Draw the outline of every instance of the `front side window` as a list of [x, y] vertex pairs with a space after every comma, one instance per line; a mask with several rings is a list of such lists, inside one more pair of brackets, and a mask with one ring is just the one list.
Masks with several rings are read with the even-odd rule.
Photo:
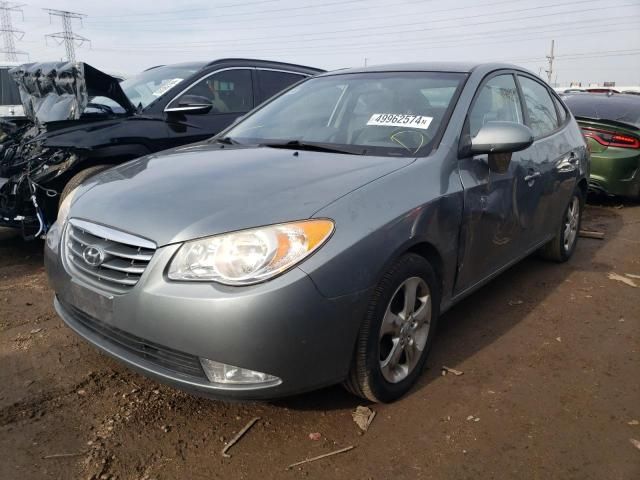
[[[224, 134], [238, 143], [251, 144], [267, 144], [293, 142], [316, 143], [364, 155], [413, 156], [427, 153], [433, 146], [440, 128], [446, 121], [450, 110], [467, 75], [460, 73], [423, 72], [389, 72], [385, 73], [364, 73], [323, 76], [310, 79], [286, 92], [241, 122]], [[435, 105], [430, 102], [430, 98], [438, 100]]]
[[181, 98], [186, 95], [202, 97], [211, 102], [213, 106], [210, 113], [244, 113], [250, 110], [253, 106], [253, 92], [251, 70], [245, 69], [232, 69], [218, 72], [208, 76], [198, 82], [170, 104], [169, 108], [177, 108]]
[[523, 120], [522, 109], [513, 75], [509, 74], [503, 74], [490, 78], [481, 89], [469, 114], [469, 131], [471, 138], [475, 137], [483, 125], [491, 121], [509, 121], [524, 124]]
[[519, 76], [520, 83], [528, 115], [530, 126], [536, 138], [547, 135], [558, 127], [558, 119], [553, 101], [548, 91], [543, 85], [536, 81], [527, 77]]

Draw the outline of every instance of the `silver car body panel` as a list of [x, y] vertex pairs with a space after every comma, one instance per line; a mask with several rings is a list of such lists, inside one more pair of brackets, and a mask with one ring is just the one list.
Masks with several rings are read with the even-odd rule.
[[[407, 250], [427, 256], [441, 280], [442, 311], [550, 239], [575, 186], [587, 186], [589, 152], [572, 117], [549, 136], [538, 139], [515, 159], [506, 182], [497, 182], [482, 159], [459, 158], [458, 147], [467, 113], [480, 85], [494, 71], [528, 73], [509, 65], [426, 64], [406, 66], [371, 67], [365, 71], [461, 71], [469, 74], [436, 151], [423, 158], [384, 158], [262, 148], [218, 148], [196, 145], [141, 159], [101, 174], [81, 187], [71, 207], [71, 217], [102, 224], [154, 241], [159, 247], [138, 283], [126, 295], [115, 295], [107, 302], [95, 299], [87, 308], [104, 321], [131, 334], [178, 351], [281, 377], [281, 385], [248, 391], [221, 390], [212, 385], [189, 383], [155, 365], [142, 364], [139, 356], [113, 349], [113, 343], [80, 327], [64, 307], [58, 309], [67, 323], [98, 347], [152, 376], [199, 393], [247, 398], [272, 398], [342, 381], [349, 370], [355, 340], [374, 288], [391, 263]], [[245, 287], [228, 287], [213, 283], [172, 282], [165, 276], [169, 262], [183, 241], [234, 230], [314, 217], [333, 219], [336, 231], [325, 245], [296, 267], [266, 283]], [[46, 250], [46, 263], [53, 288], [63, 303], [83, 304], [82, 281], [69, 275], [58, 253], [60, 226], [53, 228]], [[533, 182], [518, 183], [529, 168], [539, 168], [541, 173]], [[500, 255], [486, 254], [507, 244]], [[520, 200], [512, 201], [514, 191], [520, 193]], [[534, 196], [526, 189], [540, 189]], [[503, 228], [515, 219], [512, 229]], [[496, 244], [495, 233], [503, 235]]]

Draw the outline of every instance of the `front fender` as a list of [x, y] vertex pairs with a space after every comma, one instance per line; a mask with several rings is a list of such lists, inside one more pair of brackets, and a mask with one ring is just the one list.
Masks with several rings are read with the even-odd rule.
[[382, 178], [360, 189], [319, 211], [315, 216], [331, 218], [337, 223], [335, 233], [328, 243], [300, 266], [312, 279], [322, 294], [331, 298], [369, 289], [375, 286], [395, 259], [418, 245], [429, 245], [440, 258], [441, 276], [443, 305], [447, 304], [451, 294], [456, 272], [459, 233], [463, 210], [463, 195], [457, 169], [441, 169], [442, 163], [436, 159], [422, 159], [413, 165]]

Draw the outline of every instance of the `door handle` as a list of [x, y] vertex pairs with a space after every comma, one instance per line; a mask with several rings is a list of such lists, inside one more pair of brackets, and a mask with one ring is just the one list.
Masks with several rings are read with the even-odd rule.
[[527, 182], [527, 183], [532, 181], [541, 176], [541, 173], [539, 172], [534, 172], [524, 177], [524, 181]]

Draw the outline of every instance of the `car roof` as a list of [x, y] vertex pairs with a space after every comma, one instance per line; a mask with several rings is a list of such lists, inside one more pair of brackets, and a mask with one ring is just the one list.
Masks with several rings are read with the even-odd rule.
[[482, 70], [487, 72], [499, 69], [514, 69], [530, 73], [525, 69], [512, 64], [498, 63], [466, 62], [416, 62], [412, 63], [400, 63], [394, 64], [376, 65], [338, 70], [324, 74], [327, 75], [361, 73], [392, 72], [408, 71], [415, 72], [440, 72], [463, 73], [470, 73], [476, 70]]
[[165, 65], [159, 65], [148, 68], [145, 71], [163, 67], [175, 67], [196, 70], [209, 69], [209, 68], [232, 65], [237, 66], [253, 66], [267, 68], [293, 70], [311, 74], [315, 74], [325, 72], [324, 70], [313, 67], [306, 66], [283, 62], [259, 59], [239, 58], [223, 58], [210, 61], [205, 61], [187, 62]]
[[240, 58], [222, 58], [207, 63], [203, 66], [208, 67], [206, 68], [231, 64], [239, 66], [253, 66], [265, 68], [283, 69], [312, 74], [323, 73], [325, 70], [313, 67], [278, 61], [260, 59]]

